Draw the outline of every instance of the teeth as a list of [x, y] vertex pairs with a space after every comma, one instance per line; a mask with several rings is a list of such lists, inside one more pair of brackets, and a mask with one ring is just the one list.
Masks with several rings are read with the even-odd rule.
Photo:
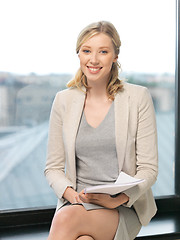
[[94, 72], [98, 71], [99, 70], [101, 69], [99, 68], [93, 68], [89, 67], [90, 70]]

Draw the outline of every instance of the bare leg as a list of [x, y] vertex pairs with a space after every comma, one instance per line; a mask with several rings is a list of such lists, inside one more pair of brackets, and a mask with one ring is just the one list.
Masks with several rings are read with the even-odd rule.
[[90, 236], [81, 236], [76, 239], [77, 240], [93, 240], [95, 239]]
[[111, 240], [114, 238], [118, 224], [119, 219], [117, 210], [101, 209], [86, 211], [84, 207], [77, 205], [72, 206], [68, 206], [64, 207], [57, 212], [54, 217], [52, 223], [48, 240], [65, 240], [63, 239], [69, 240], [84, 239], [107, 240]]

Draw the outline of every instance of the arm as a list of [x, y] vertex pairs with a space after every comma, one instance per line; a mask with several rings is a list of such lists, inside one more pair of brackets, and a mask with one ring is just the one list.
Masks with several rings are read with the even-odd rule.
[[134, 177], [146, 180], [142, 183], [132, 188], [123, 192], [129, 197], [128, 203], [124, 206], [131, 207], [134, 203], [134, 202], [142, 196], [155, 182], [157, 178], [158, 168], [158, 161], [157, 138], [157, 132], [156, 127], [155, 114], [153, 105], [151, 97], [147, 89], [143, 87], [143, 93], [140, 98], [138, 104], [138, 116], [137, 125], [136, 142], [135, 140], [136, 148], [136, 174]]
[[49, 131], [48, 142], [47, 155], [47, 159], [45, 171], [45, 175], [48, 181], [50, 186], [52, 187], [58, 198], [64, 201], [62, 197], [67, 187], [72, 185], [71, 181], [65, 176], [65, 153], [63, 141], [62, 126], [63, 126], [62, 113], [63, 110], [62, 105], [63, 100], [60, 92], [56, 96], [52, 106], [52, 108], [50, 116]]

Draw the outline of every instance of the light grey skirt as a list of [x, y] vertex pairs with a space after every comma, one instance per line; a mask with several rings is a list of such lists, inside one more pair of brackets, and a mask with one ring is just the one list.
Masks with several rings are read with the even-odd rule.
[[[122, 206], [117, 207], [119, 214], [119, 222], [117, 230], [115, 235], [114, 240], [133, 240], [138, 234], [142, 226], [134, 209], [133, 208], [129, 208]], [[80, 204], [77, 205], [83, 205], [84, 207], [87, 211], [99, 209], [101, 209], [105, 208], [94, 204], [84, 203]], [[69, 203], [67, 203], [63, 206], [72, 205]]]
[[119, 222], [118, 226], [114, 240], [133, 240], [138, 234], [142, 226], [136, 213], [134, 209], [132, 208], [128, 208], [123, 206], [119, 206], [121, 207], [118, 207], [119, 215]]

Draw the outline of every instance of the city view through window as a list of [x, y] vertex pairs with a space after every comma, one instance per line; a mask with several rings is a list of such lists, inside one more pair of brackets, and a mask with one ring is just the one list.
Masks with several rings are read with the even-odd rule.
[[103, 1], [92, 1], [92, 5], [85, 7], [82, 0], [78, 4], [73, 1], [62, 3], [56, 0], [52, 1], [38, 1], [8, 0], [0, 4], [1, 13], [0, 20], [0, 26], [4, 37], [0, 46], [0, 174], [0, 210], [36, 207], [43, 207], [55, 205], [57, 200], [55, 195], [48, 185], [43, 172], [45, 167], [49, 117], [52, 103], [56, 93], [65, 88], [68, 81], [72, 78], [79, 66], [78, 58], [75, 52], [76, 39], [81, 29], [93, 21], [104, 20], [111, 21], [116, 27], [121, 36], [122, 45], [119, 58], [122, 68], [120, 78], [131, 83], [139, 84], [147, 87], [152, 95], [156, 113], [158, 133], [159, 165], [159, 174], [157, 182], [153, 187], [154, 196], [174, 195], [174, 166], [175, 106], [175, 1], [169, 0], [151, 0], [146, 1], [140, 0], [115, 0], [113, 6]]

